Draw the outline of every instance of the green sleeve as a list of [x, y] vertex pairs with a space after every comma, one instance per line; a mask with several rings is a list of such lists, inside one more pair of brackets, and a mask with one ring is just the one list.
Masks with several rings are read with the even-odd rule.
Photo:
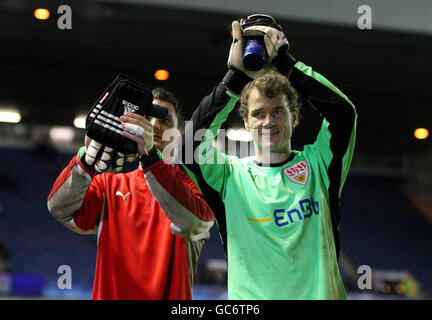
[[323, 76], [309, 67], [298, 61], [295, 66], [296, 72], [300, 71], [302, 75], [297, 77], [297, 85], [296, 89], [302, 93], [302, 90], [307, 96], [307, 102], [324, 117], [321, 128], [316, 141], [311, 147], [305, 147], [305, 150], [309, 150], [318, 155], [323, 166], [329, 168], [335, 157], [340, 164], [340, 168], [339, 195], [341, 191], [348, 174], [354, 150], [356, 133], [357, 115], [354, 104], [339, 89]]
[[234, 108], [239, 98], [235, 96], [228, 91], [225, 93], [230, 96], [227, 104], [215, 117], [207, 130], [206, 130], [198, 149], [198, 161], [204, 179], [207, 184], [219, 193], [219, 194], [223, 199], [225, 196], [225, 190], [226, 182], [231, 172], [231, 166], [230, 157], [225, 154], [220, 152], [213, 144], [219, 133], [221, 127], [228, 117], [230, 113]]

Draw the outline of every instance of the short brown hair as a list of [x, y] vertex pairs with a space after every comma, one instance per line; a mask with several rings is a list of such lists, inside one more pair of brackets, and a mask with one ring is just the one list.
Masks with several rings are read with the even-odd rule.
[[175, 96], [173, 92], [167, 90], [167, 89], [160, 87], [156, 87], [152, 90], [153, 98], [168, 102], [172, 104], [173, 104], [177, 117], [178, 121], [178, 129], [180, 129], [184, 128], [184, 115], [182, 109], [180, 105], [180, 100]]
[[288, 99], [290, 111], [293, 112], [297, 112], [298, 115], [298, 119], [300, 119], [300, 113], [301, 103], [299, 102], [298, 95], [296, 91], [289, 83], [288, 78], [279, 73], [275, 71], [271, 71], [249, 83], [243, 89], [239, 98], [240, 106], [238, 110], [242, 118], [245, 119], [248, 117], [248, 101], [250, 93], [254, 87], [261, 93], [265, 95], [270, 98], [277, 97], [280, 93], [284, 93]]

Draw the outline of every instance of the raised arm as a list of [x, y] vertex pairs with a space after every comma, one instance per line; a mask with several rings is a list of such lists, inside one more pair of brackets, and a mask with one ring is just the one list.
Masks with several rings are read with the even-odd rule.
[[49, 212], [64, 226], [75, 232], [83, 234], [88, 234], [97, 233], [97, 227], [104, 200], [97, 183], [92, 181], [95, 173], [85, 166], [77, 156], [75, 156], [57, 178], [48, 197], [47, 204]]
[[86, 136], [85, 139], [85, 145], [79, 149], [78, 153], [56, 179], [48, 197], [47, 204], [49, 212], [63, 225], [75, 232], [84, 234], [97, 233], [97, 229], [101, 211], [105, 200], [102, 191], [102, 179], [96, 178], [96, 172], [100, 173], [111, 169], [115, 172], [122, 171], [124, 162], [124, 155], [109, 148]]
[[289, 51], [289, 44], [281, 27], [273, 22], [267, 23], [262, 22], [259, 15], [255, 17], [251, 16], [244, 25], [243, 36], [259, 34], [263, 37], [270, 64], [274, 66], [278, 72], [287, 77], [292, 85], [301, 96], [306, 104], [311, 106], [323, 116], [324, 120], [315, 146], [316, 150], [327, 166], [341, 163], [336, 169], [340, 168], [338, 184], [339, 193], [344, 182], [351, 162], [355, 140], [357, 114], [353, 104], [343, 93], [324, 77], [290, 55]]
[[304, 101], [322, 115], [324, 119], [322, 126], [317, 139], [314, 145], [314, 149], [319, 153], [325, 164], [329, 167], [338, 163], [339, 195], [349, 170], [355, 145], [357, 115], [354, 106], [348, 98], [337, 88], [329, 81], [320, 74], [314, 71], [309, 67], [300, 62], [297, 62], [291, 72], [289, 78], [293, 87], [304, 97]]

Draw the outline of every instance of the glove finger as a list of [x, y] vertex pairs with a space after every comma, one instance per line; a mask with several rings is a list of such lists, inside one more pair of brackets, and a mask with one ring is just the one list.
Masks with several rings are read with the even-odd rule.
[[95, 165], [95, 170], [99, 173], [101, 173], [107, 171], [108, 167], [105, 162], [98, 160]]
[[252, 26], [245, 28], [243, 31], [243, 36], [265, 35], [267, 35], [269, 39], [273, 42], [274, 46], [280, 47], [285, 44], [288, 44], [288, 40], [283, 32], [271, 27], [265, 26]]
[[232, 22], [232, 26], [233, 40], [230, 49], [228, 60], [228, 66], [229, 68], [234, 67], [240, 70], [243, 70], [243, 64], [242, 60], [244, 43], [244, 39], [242, 35], [241, 25], [239, 21], [236, 20]]
[[93, 165], [95, 162], [102, 145], [98, 142], [92, 139], [86, 151], [85, 158], [86, 163], [90, 164], [88, 165]]
[[101, 157], [99, 158], [103, 161], [106, 162], [110, 161], [113, 155], [113, 153], [114, 153], [112, 148], [106, 147], [105, 147]]
[[114, 152], [114, 150], [113, 149], [108, 147], [104, 147], [103, 152], [99, 159], [97, 159], [95, 164], [95, 168], [97, 172], [103, 172], [107, 170], [111, 165], [112, 160]]
[[269, 35], [265, 35], [264, 37], [264, 41], [268, 55], [270, 61], [272, 61], [278, 54], [280, 48], [285, 47], [287, 51], [289, 48], [289, 44], [284, 35], [283, 34], [281, 35], [276, 35], [276, 37], [270, 37]]
[[114, 153], [112, 161], [112, 170], [116, 173], [122, 172], [124, 168], [124, 164], [125, 156], [123, 153], [119, 152], [114, 152]]
[[253, 14], [248, 16], [247, 19], [248, 20], [253, 19], [266, 18], [271, 20], [271, 22], [276, 23], [275, 19], [271, 16], [266, 14], [259, 13], [261, 14]]
[[243, 35], [244, 37], [255, 36], [264, 36], [271, 28], [264, 26], [250, 26], [243, 29]]
[[243, 36], [242, 37], [242, 32], [241, 25], [239, 21], [236, 20], [232, 22], [232, 27], [233, 39], [234, 43], [236, 40], [242, 40]]
[[138, 153], [134, 154], [130, 154], [126, 155], [126, 162], [132, 162], [136, 161], [136, 160], [138, 157]]
[[259, 30], [250, 29], [246, 29], [248, 30], [243, 31], [243, 36], [244, 38], [253, 37], [261, 37], [265, 36], [265, 33]]

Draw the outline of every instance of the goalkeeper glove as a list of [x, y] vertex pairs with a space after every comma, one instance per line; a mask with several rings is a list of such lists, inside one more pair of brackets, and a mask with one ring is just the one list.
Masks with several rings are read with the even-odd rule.
[[91, 139], [87, 147], [84, 146], [79, 149], [78, 153], [78, 157], [85, 166], [92, 171], [95, 171], [99, 173], [107, 171], [111, 165], [113, 158], [114, 153], [115, 153], [113, 149], [105, 146], [95, 140]]
[[[234, 40], [231, 50], [234, 52], [230, 57], [235, 64], [231, 63], [233, 66], [247, 74], [254, 79], [272, 70], [276, 69], [282, 74], [287, 76], [289, 72], [296, 62], [296, 60], [288, 53], [289, 47], [289, 43], [285, 35], [281, 26], [277, 24], [274, 18], [268, 15], [262, 14], [254, 14], [249, 16], [245, 20], [241, 19], [238, 23], [233, 22], [233, 34], [235, 28], [237, 33], [237, 37], [241, 39], [242, 43], [234, 48]], [[259, 36], [263, 37], [267, 55], [266, 61], [263, 68], [256, 72], [246, 71], [243, 65], [242, 58], [245, 38]], [[240, 27], [241, 36], [238, 36]]]

